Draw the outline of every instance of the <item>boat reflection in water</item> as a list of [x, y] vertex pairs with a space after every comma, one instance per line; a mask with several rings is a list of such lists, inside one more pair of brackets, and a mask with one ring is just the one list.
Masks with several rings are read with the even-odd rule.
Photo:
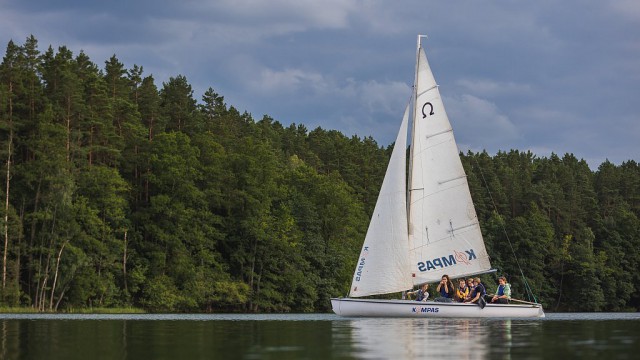
[[511, 338], [511, 320], [507, 319], [494, 320], [480, 319], [391, 319], [370, 318], [366, 319], [356, 319], [348, 322], [351, 332], [351, 344], [352, 356], [359, 358], [366, 358], [389, 359], [396, 358], [407, 359], [440, 358], [472, 359], [493, 357], [504, 358], [510, 358]]

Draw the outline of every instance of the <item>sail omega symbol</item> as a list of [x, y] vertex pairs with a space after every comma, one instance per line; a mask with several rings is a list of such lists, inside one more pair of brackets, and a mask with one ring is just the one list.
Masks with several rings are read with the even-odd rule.
[[425, 107], [428, 105], [430, 107], [430, 111], [429, 111], [428, 115], [434, 115], [434, 108], [432, 103], [430, 102], [426, 102], [422, 107], [422, 117], [423, 119], [427, 117], [427, 113], [425, 113]]

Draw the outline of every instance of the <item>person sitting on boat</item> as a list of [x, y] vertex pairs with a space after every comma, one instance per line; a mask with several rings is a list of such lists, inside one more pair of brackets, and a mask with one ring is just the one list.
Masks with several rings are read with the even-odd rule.
[[470, 290], [466, 283], [465, 279], [461, 278], [460, 280], [459, 278], [459, 285], [457, 289], [456, 290], [455, 300], [458, 302], [462, 302], [469, 296], [470, 292]]
[[469, 290], [469, 294], [466, 296], [465, 300], [469, 300], [470, 298], [470, 296], [473, 291], [475, 287], [473, 280], [473, 278], [468, 278], [467, 281], [467, 286]]
[[421, 285], [421, 286], [418, 290], [414, 291], [410, 291], [406, 293], [410, 299], [410, 295], [416, 295], [416, 301], [420, 301], [425, 302], [427, 301], [429, 295], [428, 290], [428, 284], [426, 283]]
[[498, 278], [499, 285], [497, 292], [491, 299], [491, 303], [508, 304], [510, 299], [511, 291], [510, 284], [506, 280], [504, 276]]
[[435, 301], [444, 302], [452, 302], [455, 290], [453, 284], [450, 279], [448, 275], [443, 275], [441, 281], [438, 285], [437, 290], [440, 295]]
[[476, 277], [475, 279], [474, 277], [474, 285], [475, 287], [471, 293], [470, 298], [464, 302], [466, 303], [477, 303], [482, 296], [483, 298], [486, 294], [486, 290], [484, 286], [481, 282], [480, 278]]

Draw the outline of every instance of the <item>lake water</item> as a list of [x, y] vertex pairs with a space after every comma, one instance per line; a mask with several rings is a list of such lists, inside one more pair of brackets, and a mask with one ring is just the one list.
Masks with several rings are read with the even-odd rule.
[[526, 359], [545, 358], [566, 360], [572, 358], [597, 359], [637, 359], [640, 355], [640, 313], [601, 313], [591, 314], [579, 313], [575, 314], [548, 314], [545, 319], [526, 320], [504, 319], [348, 319], [329, 314], [240, 315], [92, 315], [36, 314], [0, 314], [0, 359], [417, 359], [421, 358], [444, 359]]

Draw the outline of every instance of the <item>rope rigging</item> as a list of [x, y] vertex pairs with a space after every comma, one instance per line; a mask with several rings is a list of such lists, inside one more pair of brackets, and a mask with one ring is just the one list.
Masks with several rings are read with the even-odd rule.
[[[513, 246], [506, 230], [504, 223], [504, 221], [500, 221], [500, 225], [502, 229], [504, 235], [508, 242], [511, 251], [514, 258], [519, 271], [523, 280], [528, 299], [536, 303], [538, 302], [536, 297], [533, 292], [530, 286], [526, 277], [523, 272]], [[500, 214], [489, 187], [481, 167], [476, 157], [474, 156], [475, 163], [476, 163], [482, 179], [484, 185], [489, 195], [494, 211], [501, 220], [505, 220]]]

